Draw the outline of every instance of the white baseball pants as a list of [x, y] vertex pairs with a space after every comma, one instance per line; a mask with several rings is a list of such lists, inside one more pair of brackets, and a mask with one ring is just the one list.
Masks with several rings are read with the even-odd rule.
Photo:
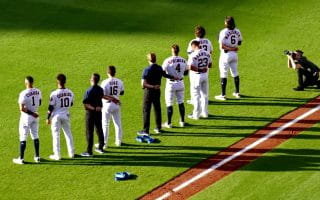
[[238, 64], [238, 56], [236, 52], [229, 52], [227, 53], [221, 52], [219, 60], [219, 66], [220, 74], [220, 78], [227, 78], [228, 76], [228, 71], [230, 68], [231, 75], [232, 77], [236, 77], [239, 75], [237, 66]]
[[19, 137], [20, 141], [27, 141], [28, 136], [29, 132], [32, 139], [33, 140], [38, 139], [39, 137], [38, 133], [39, 123], [39, 117], [37, 118], [32, 117], [34, 116], [22, 116], [20, 117], [19, 128]]
[[112, 117], [115, 129], [115, 143], [116, 145], [120, 145], [122, 141], [122, 131], [121, 118], [120, 105], [111, 102], [103, 105], [102, 114], [102, 123], [104, 138], [105, 146], [108, 146], [109, 132], [110, 118]]
[[58, 115], [53, 116], [51, 124], [52, 133], [53, 141], [53, 151], [55, 156], [61, 157], [60, 144], [60, 127], [63, 130], [67, 146], [69, 158], [74, 156], [74, 148], [73, 137], [71, 131], [70, 120], [68, 115], [62, 115], [56, 114]]

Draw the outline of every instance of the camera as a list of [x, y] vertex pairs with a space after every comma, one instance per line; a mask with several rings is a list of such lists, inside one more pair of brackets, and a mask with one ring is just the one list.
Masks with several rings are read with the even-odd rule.
[[284, 50], [284, 54], [287, 55], [291, 56], [294, 60], [296, 56], [296, 53], [294, 51]]

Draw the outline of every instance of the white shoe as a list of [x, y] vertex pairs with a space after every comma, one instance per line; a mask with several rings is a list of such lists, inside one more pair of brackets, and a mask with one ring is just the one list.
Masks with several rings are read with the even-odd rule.
[[15, 158], [11, 161], [13, 161], [13, 163], [17, 164], [21, 164], [19, 165], [24, 164], [24, 160], [19, 158]]
[[234, 97], [238, 99], [241, 98], [240, 93], [238, 93], [234, 92], [233, 95]]
[[[99, 143], [95, 143], [97, 144], [93, 145], [97, 148], [99, 148]], [[106, 149], [108, 147], [105, 145], [104, 144], [103, 149]]]
[[40, 157], [35, 156], [34, 159], [34, 160], [36, 163], [40, 163]]
[[214, 97], [216, 98], [214, 99], [224, 101], [226, 100], [226, 96], [224, 95], [219, 95]]
[[208, 114], [201, 114], [201, 116], [200, 114], [201, 118], [208, 118]]
[[68, 156], [70, 157], [68, 158], [74, 158], [75, 157], [74, 154], [72, 154]]
[[162, 124], [162, 127], [167, 128], [172, 128], [172, 124], [168, 124], [168, 122], [164, 122], [166, 123]]
[[181, 122], [180, 120], [179, 125], [180, 123], [180, 127], [185, 127], [185, 122]]
[[187, 100], [187, 104], [191, 104], [192, 106], [192, 103], [193, 105], [192, 100]]
[[189, 119], [198, 120], [199, 120], [199, 117], [194, 117], [193, 114], [189, 114], [188, 117]]
[[60, 160], [61, 158], [59, 156], [55, 155], [51, 155], [48, 157], [52, 160]]
[[118, 148], [119, 147], [121, 146], [121, 142], [115, 142], [115, 144]]

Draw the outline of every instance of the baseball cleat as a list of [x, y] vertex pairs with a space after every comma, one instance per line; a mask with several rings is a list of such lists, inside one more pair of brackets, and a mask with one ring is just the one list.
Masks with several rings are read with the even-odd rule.
[[193, 105], [192, 100], [187, 100], [187, 104], [191, 104], [192, 106], [192, 103]]
[[189, 119], [198, 120], [199, 120], [199, 117], [194, 117], [193, 114], [189, 114], [188, 117]]
[[36, 156], [35, 155], [34, 160], [36, 163], [40, 163], [40, 157]]
[[161, 129], [157, 128], [155, 128], [154, 131], [156, 134], [160, 134], [162, 132]]
[[94, 155], [92, 153], [84, 152], [80, 154], [82, 155], [80, 156], [85, 157], [92, 157]]
[[115, 144], [118, 148], [119, 147], [121, 146], [121, 142], [115, 142]]
[[[97, 148], [99, 148], [99, 143], [95, 143], [97, 144], [93, 145]], [[108, 147], [105, 145], [104, 144], [103, 149], [106, 149]]]
[[95, 151], [96, 152], [100, 154], [103, 154], [104, 153], [103, 149], [96, 148]]
[[138, 135], [142, 136], [147, 135], [148, 137], [149, 133], [148, 133], [144, 130], [140, 130], [142, 131], [138, 131], [137, 134]]
[[200, 114], [201, 118], [208, 118], [208, 114], [201, 114], [201, 116]]
[[226, 96], [224, 95], [219, 95], [214, 97], [216, 98], [214, 99], [224, 101], [226, 100]]
[[181, 120], [179, 123], [180, 127], [185, 127], [185, 122], [181, 122]]
[[240, 93], [238, 93], [234, 92], [233, 95], [234, 97], [238, 99], [241, 98]]
[[52, 160], [60, 160], [61, 158], [59, 156], [55, 155], [51, 155], [48, 157]]
[[168, 124], [168, 122], [164, 122], [166, 123], [162, 124], [162, 127], [167, 128], [172, 128], [172, 124]]
[[68, 158], [74, 158], [76, 156], [73, 154], [68, 156], [70, 157]]
[[19, 158], [15, 158], [11, 161], [13, 161], [13, 163], [17, 164], [21, 164], [19, 165], [24, 164], [24, 160]]

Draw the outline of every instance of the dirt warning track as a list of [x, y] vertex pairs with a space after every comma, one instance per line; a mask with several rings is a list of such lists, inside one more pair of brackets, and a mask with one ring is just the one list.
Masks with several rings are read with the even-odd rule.
[[218, 181], [229, 174], [258, 158], [264, 153], [269, 151], [293, 136], [306, 129], [311, 127], [320, 120], [320, 96], [286, 114], [277, 120], [273, 122], [249, 136], [239, 141], [218, 153], [201, 162], [200, 163], [158, 187], [141, 197], [139, 199], [146, 200], [155, 199], [159, 200], [166, 199], [186, 199]]

